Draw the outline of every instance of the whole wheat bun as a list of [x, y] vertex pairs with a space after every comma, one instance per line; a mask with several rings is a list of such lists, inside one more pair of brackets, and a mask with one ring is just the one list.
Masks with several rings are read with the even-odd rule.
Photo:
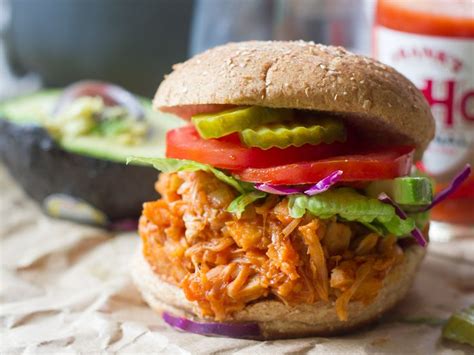
[[276, 41], [252, 41], [226, 44], [209, 50], [173, 67], [173, 72], [167, 76], [158, 89], [154, 99], [154, 108], [188, 118], [195, 113], [217, 111], [221, 105], [248, 105], [328, 111], [348, 115], [346, 119], [368, 131], [371, 140], [416, 145], [418, 159], [434, 135], [435, 125], [429, 106], [421, 93], [408, 79], [392, 68], [368, 57], [353, 54], [340, 47], [327, 46], [301, 41], [288, 42]]
[[[413, 280], [417, 268], [424, 256], [425, 250], [417, 245], [413, 245], [405, 249], [405, 257], [402, 263], [395, 266], [385, 278], [383, 287], [374, 301], [366, 306], [358, 302], [350, 302], [348, 308], [348, 321], [344, 322], [339, 320], [336, 313], [334, 304], [320, 302], [313, 304], [303, 304], [293, 307], [287, 306], [278, 300], [263, 300], [250, 304], [244, 309], [238, 312], [226, 321], [235, 322], [255, 322], [259, 324], [261, 331], [260, 339], [277, 339], [313, 336], [326, 336], [347, 332], [368, 324], [376, 320], [405, 296]], [[159, 313], [166, 311], [178, 316], [201, 321], [197, 305], [187, 300], [180, 288], [163, 280], [152, 269], [140, 251], [135, 256], [132, 266], [132, 277], [143, 297], [152, 309]]]

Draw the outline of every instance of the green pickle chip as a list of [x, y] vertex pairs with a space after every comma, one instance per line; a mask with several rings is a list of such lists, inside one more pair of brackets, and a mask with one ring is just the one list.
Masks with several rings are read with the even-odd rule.
[[444, 338], [445, 338], [462, 343], [466, 343], [474, 346], [474, 305], [471, 305], [470, 307], [454, 314], [453, 314], [444, 327], [442, 333]]
[[322, 143], [330, 144], [336, 141], [342, 142], [346, 140], [346, 131], [342, 120], [335, 118], [308, 118], [303, 120], [292, 122], [284, 122], [272, 123], [254, 128], [243, 129], [240, 134], [241, 140], [244, 144], [250, 147], [257, 147], [263, 149], [268, 149], [273, 147], [284, 148], [291, 146], [299, 147], [305, 144], [309, 144], [316, 145]]
[[247, 128], [254, 127], [273, 122], [279, 122], [289, 119], [292, 115], [292, 110], [288, 109], [276, 109], [257, 106], [251, 106], [247, 107], [240, 107], [231, 109], [216, 113], [208, 114], [199, 114], [192, 117], [192, 121], [201, 137], [205, 139], [216, 138], [222, 137], [231, 133], [239, 132]]

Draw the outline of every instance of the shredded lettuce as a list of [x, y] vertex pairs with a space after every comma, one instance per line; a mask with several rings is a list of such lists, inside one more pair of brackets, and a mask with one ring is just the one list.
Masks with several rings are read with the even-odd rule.
[[127, 164], [133, 161], [142, 163], [147, 165], [151, 165], [156, 169], [162, 172], [167, 173], [182, 171], [197, 171], [201, 170], [210, 173], [223, 182], [233, 187], [242, 194], [253, 190], [252, 184], [240, 181], [209, 165], [189, 160], [166, 158], [152, 158], [132, 157], [127, 159]]
[[153, 166], [156, 169], [166, 173], [182, 171], [197, 171], [201, 170], [210, 173], [223, 182], [233, 187], [241, 194], [232, 201], [228, 206], [227, 211], [234, 214], [239, 218], [247, 206], [259, 199], [266, 197], [266, 193], [255, 189], [252, 184], [238, 180], [218, 169], [206, 164], [195, 162], [196, 161], [168, 158], [146, 158], [132, 157], [127, 160], [127, 164], [132, 161], [134, 161]]
[[314, 196], [299, 195], [291, 196], [289, 202], [289, 208], [291, 217], [296, 218], [301, 218], [307, 212], [324, 219], [336, 216], [345, 220], [359, 222], [365, 225], [371, 225], [371, 229], [380, 232], [385, 231], [396, 236], [408, 236], [415, 226], [415, 220], [410, 217], [404, 220], [398, 217], [393, 206], [381, 202], [376, 199], [367, 197], [350, 188], [342, 187], [344, 188], [335, 188]]
[[234, 214], [239, 218], [240, 218], [246, 207], [254, 202], [259, 199], [267, 197], [267, 193], [260, 191], [252, 191], [243, 194], [234, 199], [230, 204], [227, 209], [227, 211]]

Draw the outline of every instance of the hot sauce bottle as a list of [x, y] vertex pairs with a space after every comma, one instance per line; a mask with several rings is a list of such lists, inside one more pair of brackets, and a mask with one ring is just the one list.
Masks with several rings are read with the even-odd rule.
[[[373, 35], [373, 56], [387, 64], [392, 66], [409, 78], [424, 94], [431, 108], [436, 121], [436, 136], [425, 153], [421, 167], [436, 180], [436, 191], [443, 189], [458, 171], [468, 163], [474, 166], [474, 0], [378, 0], [376, 6], [375, 23]], [[432, 210], [432, 220], [470, 226], [474, 226], [474, 179], [472, 175], [452, 196]]]

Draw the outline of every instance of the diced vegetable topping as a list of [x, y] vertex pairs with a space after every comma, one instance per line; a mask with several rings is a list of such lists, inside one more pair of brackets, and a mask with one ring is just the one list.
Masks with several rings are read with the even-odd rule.
[[309, 118], [307, 119], [298, 121], [273, 123], [259, 126], [255, 128], [251, 128], [243, 129], [240, 133], [241, 140], [246, 146], [267, 149], [274, 147], [283, 149], [292, 146], [300, 147], [306, 144], [317, 145], [321, 143], [330, 144], [334, 142], [344, 142], [346, 139], [346, 131], [342, 121], [335, 118], [317, 118], [313, 119]]
[[216, 113], [196, 115], [192, 117], [192, 121], [200, 135], [203, 139], [217, 138], [225, 136], [235, 132], [239, 132], [247, 128], [254, 127], [272, 122], [277, 122], [289, 119], [292, 115], [292, 110], [284, 109], [275, 109], [257, 106], [251, 106], [249, 107], [243, 107], [235, 108]]
[[444, 327], [442, 335], [445, 338], [462, 343], [470, 344], [470, 345], [474, 346], [474, 305], [472, 305], [466, 309], [456, 313], [452, 315]]

